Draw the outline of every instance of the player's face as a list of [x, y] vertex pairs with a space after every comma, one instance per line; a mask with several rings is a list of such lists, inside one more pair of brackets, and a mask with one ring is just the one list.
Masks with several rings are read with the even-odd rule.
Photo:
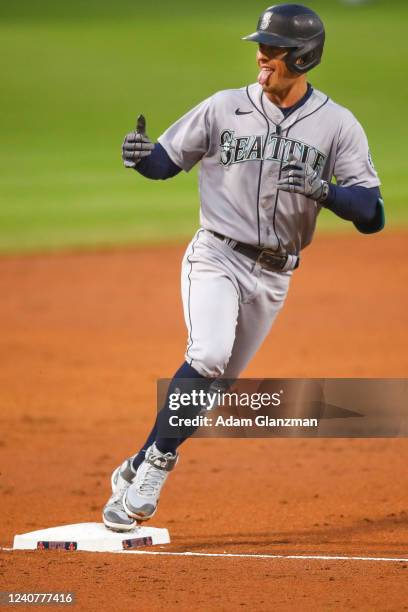
[[288, 70], [284, 59], [289, 49], [277, 48], [262, 44], [259, 44], [259, 48], [256, 57], [258, 65], [261, 71], [257, 79], [266, 93], [273, 93], [281, 91], [289, 87], [298, 76], [298, 75]]

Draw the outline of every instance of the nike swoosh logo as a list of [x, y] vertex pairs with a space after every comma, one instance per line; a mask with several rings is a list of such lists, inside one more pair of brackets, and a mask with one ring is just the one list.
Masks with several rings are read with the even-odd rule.
[[253, 110], [249, 111], [240, 111], [240, 110], [238, 107], [235, 111], [235, 114], [238, 115], [245, 115], [253, 113]]

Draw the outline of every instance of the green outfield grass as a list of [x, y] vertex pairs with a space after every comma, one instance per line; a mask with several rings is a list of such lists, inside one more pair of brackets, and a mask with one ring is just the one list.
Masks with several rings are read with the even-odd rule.
[[[0, 56], [2, 78], [0, 160], [0, 251], [9, 252], [185, 240], [198, 225], [198, 194], [196, 170], [165, 182], [151, 182], [122, 167], [119, 151], [124, 134], [133, 128], [138, 113], [145, 113], [149, 134], [153, 139], [189, 108], [217, 90], [241, 86], [256, 79], [255, 45], [241, 41], [239, 37], [255, 29], [258, 14], [267, 6], [267, 2], [237, 0], [222, 2], [153, 1], [124, 0], [120, 2], [72, 0], [68, 3], [22, 0], [11, 5], [1, 1]], [[408, 3], [382, 0], [355, 6], [328, 0], [306, 3], [320, 12], [327, 26], [327, 42], [323, 64], [309, 75], [312, 84], [351, 109], [366, 128], [375, 162], [381, 177], [389, 227], [408, 223], [406, 160], [404, 147], [408, 140], [405, 97], [406, 31]], [[320, 229], [348, 230], [352, 227], [326, 212], [319, 221]]]

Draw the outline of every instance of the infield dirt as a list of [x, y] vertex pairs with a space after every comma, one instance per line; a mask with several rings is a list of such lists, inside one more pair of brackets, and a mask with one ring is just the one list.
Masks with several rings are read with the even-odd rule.
[[[184, 358], [185, 336], [179, 289], [179, 270], [183, 247], [154, 247], [124, 251], [0, 258], [1, 398], [1, 503], [0, 546], [10, 546], [14, 534], [66, 523], [100, 521], [101, 509], [108, 495], [111, 470], [142, 443], [155, 415], [155, 379], [172, 375]], [[221, 440], [195, 439], [182, 447], [181, 460], [166, 486], [153, 526], [169, 528], [172, 540], [169, 551], [272, 553], [408, 557], [408, 444], [406, 439]], [[157, 610], [161, 609], [234, 610], [245, 607], [251, 610], [408, 610], [408, 563], [388, 562], [274, 560], [270, 559], [153, 557], [59, 552], [0, 552], [0, 591], [75, 591], [79, 610]], [[367, 237], [356, 234], [318, 237], [304, 253], [302, 265], [294, 275], [288, 300], [271, 334], [245, 374], [256, 377], [408, 377], [408, 290], [406, 256], [407, 233], [403, 231]]]

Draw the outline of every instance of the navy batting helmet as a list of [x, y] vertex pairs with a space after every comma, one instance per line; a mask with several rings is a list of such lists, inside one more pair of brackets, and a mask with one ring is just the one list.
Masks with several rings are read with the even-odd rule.
[[304, 6], [296, 4], [282, 4], [268, 7], [262, 14], [259, 19], [256, 32], [244, 37], [243, 40], [248, 40], [275, 47], [290, 48], [284, 60], [290, 71], [301, 74], [308, 71], [320, 63], [325, 39], [324, 25], [318, 15], [310, 9]]

